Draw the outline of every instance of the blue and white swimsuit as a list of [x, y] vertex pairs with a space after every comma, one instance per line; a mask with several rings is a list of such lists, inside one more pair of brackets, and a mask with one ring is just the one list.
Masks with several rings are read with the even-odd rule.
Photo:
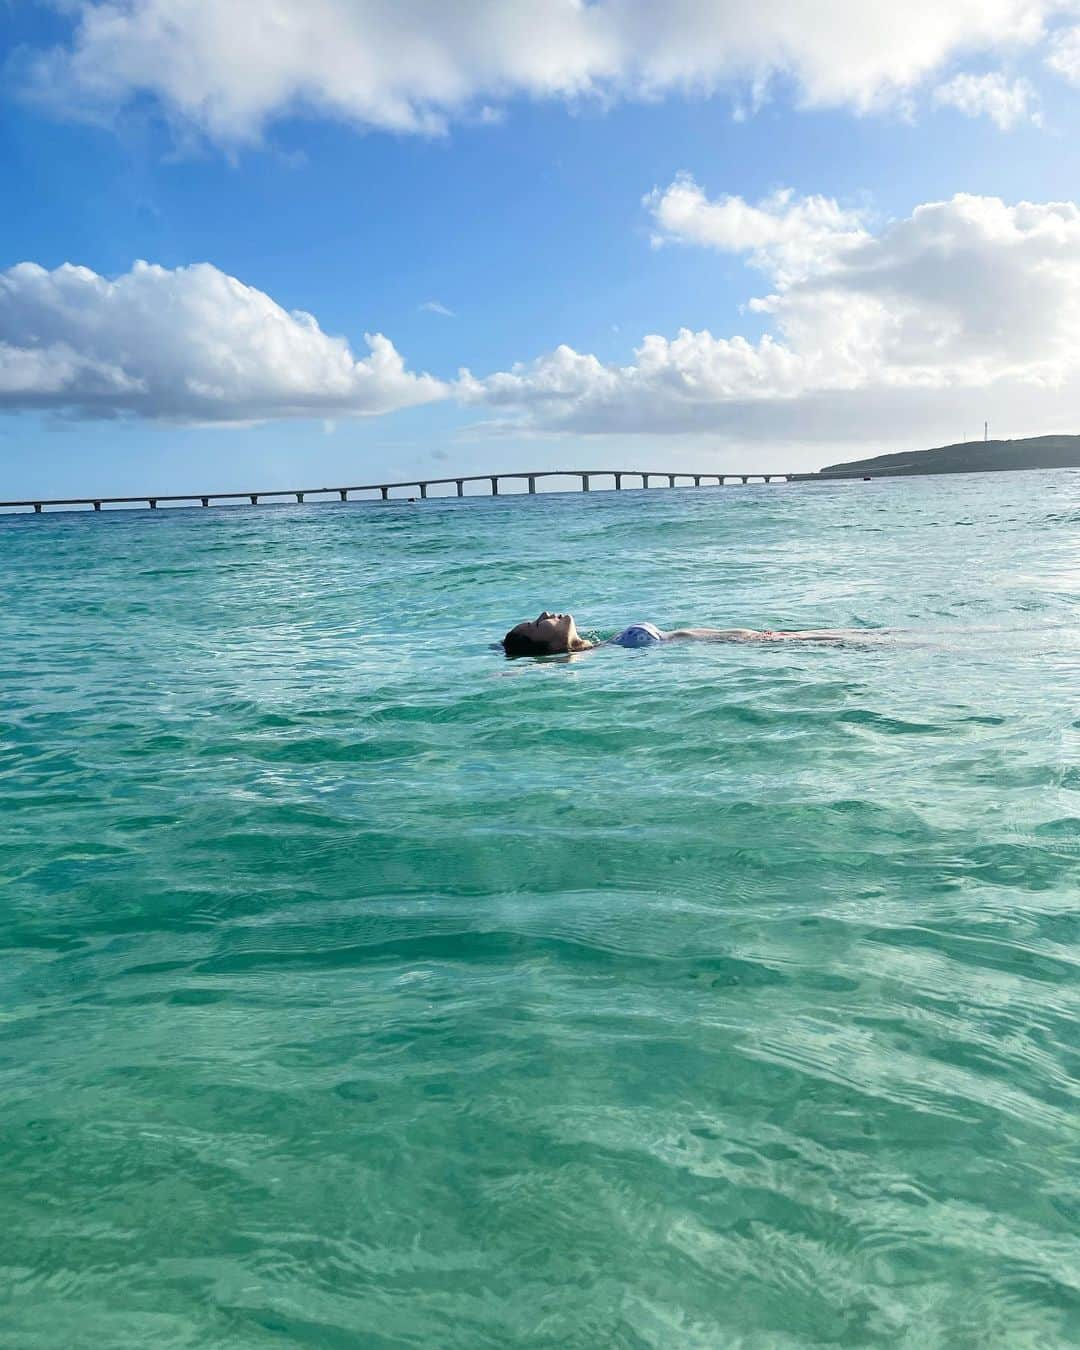
[[651, 623], [645, 622], [631, 625], [610, 640], [612, 644], [630, 648], [636, 648], [650, 645], [663, 641], [663, 636], [659, 629]]

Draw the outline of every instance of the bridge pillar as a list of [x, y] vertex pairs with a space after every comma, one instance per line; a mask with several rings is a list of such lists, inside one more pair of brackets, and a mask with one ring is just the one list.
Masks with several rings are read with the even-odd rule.
[[428, 485], [425, 481], [419, 484], [420, 494], [421, 498], [426, 500], [427, 496], [427, 489]]
[[490, 481], [491, 481], [492, 495], [495, 496], [499, 495], [498, 481], [498, 476], [491, 476]]
[[42, 513], [42, 503], [34, 503], [34, 509], [35, 513]]
[[101, 511], [101, 501], [93, 501], [93, 509], [96, 511]]
[[298, 505], [304, 503], [304, 493], [299, 491], [295, 494]]
[[531, 475], [528, 478], [528, 492], [531, 494], [535, 494], [536, 490], [536, 477]]
[[672, 474], [668, 474], [669, 487], [674, 487], [676, 484], [676, 475]]
[[149, 498], [148, 501], [150, 509], [157, 509], [157, 499]]
[[208, 507], [209, 503], [209, 499], [206, 495], [200, 498], [202, 507]]
[[586, 492], [590, 491], [590, 475], [583, 473], [580, 475], [582, 484], [582, 491]]
[[249, 500], [252, 505], [258, 505], [258, 494], [250, 494]]
[[765, 475], [764, 478], [765, 483], [771, 483], [772, 479], [772, 475]]
[[617, 472], [613, 474], [615, 490], [621, 490], [621, 486], [622, 474]]
[[701, 487], [701, 475], [693, 475], [694, 483], [694, 487]]
[[463, 480], [456, 480], [457, 497], [464, 497]]
[[382, 499], [387, 501], [388, 497], [388, 486], [381, 486], [380, 490]]
[[649, 486], [649, 476], [646, 472], [641, 474], [642, 484], [642, 488], [646, 490]]
[[341, 488], [343, 489], [339, 489], [339, 496], [341, 501], [344, 502], [348, 500], [347, 493], [347, 489]]
[[741, 476], [741, 481], [744, 485], [748, 484], [749, 479], [748, 476]]

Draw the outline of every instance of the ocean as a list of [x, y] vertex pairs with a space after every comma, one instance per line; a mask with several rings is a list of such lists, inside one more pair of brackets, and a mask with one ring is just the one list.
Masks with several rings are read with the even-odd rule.
[[[1080, 1343], [1080, 945], [1080, 470], [818, 484], [556, 494], [518, 497], [0, 517], [0, 1345], [21, 1350], [223, 1347], [1032, 1347]], [[689, 644], [510, 663], [492, 643], [543, 608], [572, 611], [582, 632], [607, 635], [630, 623], [865, 630], [847, 645]]]

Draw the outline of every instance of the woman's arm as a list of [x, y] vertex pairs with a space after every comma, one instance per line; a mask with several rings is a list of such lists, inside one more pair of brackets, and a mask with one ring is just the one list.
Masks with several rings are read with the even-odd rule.
[[688, 628], [664, 632], [664, 637], [669, 640], [682, 639], [702, 641], [729, 641], [752, 640], [762, 638], [768, 635], [761, 632], [744, 628], [734, 629]]
[[724, 641], [778, 641], [785, 640], [839, 642], [864, 636], [861, 632], [854, 630], [772, 630], [688, 628], [668, 631], [664, 635], [666, 639], [682, 639], [717, 642]]

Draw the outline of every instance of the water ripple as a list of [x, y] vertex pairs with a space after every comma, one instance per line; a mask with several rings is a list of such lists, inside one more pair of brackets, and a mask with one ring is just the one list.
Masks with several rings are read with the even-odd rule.
[[[0, 519], [0, 885], [0, 1086], [4, 1090], [5, 1346], [507, 1346], [1054, 1346], [1080, 1342], [1078, 719], [1078, 473], [792, 487], [575, 496]], [[867, 639], [844, 647], [675, 646], [561, 662], [506, 662], [490, 645], [510, 623], [545, 606], [574, 609], [585, 628], [611, 634], [627, 622], [857, 628]]]

